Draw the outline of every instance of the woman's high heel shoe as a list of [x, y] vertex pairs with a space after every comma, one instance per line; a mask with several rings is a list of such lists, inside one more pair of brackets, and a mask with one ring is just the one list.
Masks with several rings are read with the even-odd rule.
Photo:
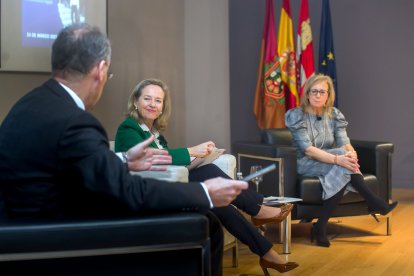
[[377, 216], [377, 214], [386, 215], [394, 209], [398, 205], [398, 201], [396, 201], [392, 203], [387, 205], [387, 207], [385, 209], [381, 210], [372, 209], [368, 208], [368, 211], [373, 218], [378, 222], [380, 222]]
[[327, 237], [323, 235], [318, 235], [318, 234], [315, 229], [316, 229], [315, 224], [316, 223], [313, 223], [311, 228], [310, 239], [311, 243], [313, 243], [315, 239], [316, 241], [316, 245], [323, 247], [330, 247], [330, 243]]
[[274, 269], [281, 273], [283, 273], [292, 270], [300, 265], [295, 262], [288, 262], [284, 264], [279, 264], [267, 261], [265, 259], [261, 258], [260, 259], [260, 265], [263, 271], [265, 276], [269, 276], [270, 275], [267, 269], [270, 268]]
[[293, 208], [293, 204], [285, 204], [280, 207], [281, 211], [279, 214], [273, 217], [269, 218], [259, 219], [261, 218], [256, 218], [252, 216], [251, 219], [252, 223], [256, 226], [259, 227], [265, 224], [273, 222], [278, 223], [282, 222], [290, 213]]

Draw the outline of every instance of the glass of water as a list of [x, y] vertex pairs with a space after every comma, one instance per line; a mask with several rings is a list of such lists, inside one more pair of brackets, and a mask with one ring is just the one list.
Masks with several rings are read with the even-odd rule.
[[[259, 183], [263, 180], [263, 176], [259, 176], [254, 178], [253, 177], [252, 182], [255, 183], [256, 187], [256, 191], [259, 192]], [[252, 165], [250, 169], [250, 173], [254, 173], [262, 169], [262, 166], [258, 165]]]

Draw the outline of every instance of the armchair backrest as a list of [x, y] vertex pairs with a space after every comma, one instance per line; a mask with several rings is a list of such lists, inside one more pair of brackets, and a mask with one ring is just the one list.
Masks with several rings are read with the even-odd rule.
[[261, 132], [261, 142], [265, 144], [271, 145], [292, 146], [292, 136], [290, 130], [287, 128], [273, 128], [269, 129], [263, 129]]

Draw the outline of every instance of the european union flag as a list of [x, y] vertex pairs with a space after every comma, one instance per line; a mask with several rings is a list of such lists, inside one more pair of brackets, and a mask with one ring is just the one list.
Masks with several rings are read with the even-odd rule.
[[333, 81], [336, 95], [334, 107], [338, 107], [338, 97], [337, 80], [335, 59], [333, 39], [332, 27], [330, 11], [329, 0], [323, 0], [322, 7], [321, 26], [320, 30], [319, 53], [319, 73], [330, 76]]

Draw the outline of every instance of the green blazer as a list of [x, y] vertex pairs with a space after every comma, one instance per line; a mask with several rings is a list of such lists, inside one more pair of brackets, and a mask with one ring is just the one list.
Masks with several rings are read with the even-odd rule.
[[[121, 124], [118, 128], [115, 139], [115, 152], [125, 152], [137, 144], [149, 138], [151, 134], [149, 131], [144, 131], [136, 121], [133, 117], [127, 117]], [[161, 134], [158, 138], [160, 143], [169, 153], [172, 157], [172, 165], [187, 165], [191, 162], [189, 153], [187, 148], [181, 148], [169, 149], [166, 140]], [[155, 142], [150, 143], [150, 147], [154, 148], [158, 148]]]

